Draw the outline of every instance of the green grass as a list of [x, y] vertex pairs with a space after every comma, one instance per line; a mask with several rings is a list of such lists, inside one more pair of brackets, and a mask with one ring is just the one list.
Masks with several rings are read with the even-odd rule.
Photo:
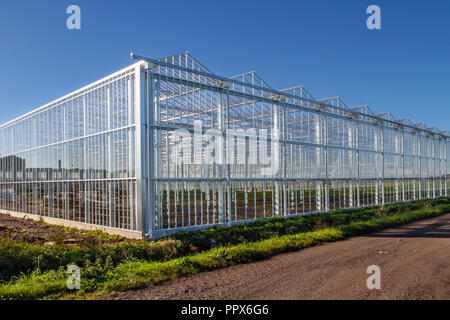
[[136, 261], [140, 260], [153, 261], [164, 261], [185, 254], [189, 253], [180, 241], [168, 239], [154, 243], [147, 241], [132, 242], [110, 243], [94, 245], [87, 247], [60, 245], [54, 245], [50, 246], [42, 244], [23, 243], [18, 243], [2, 239], [0, 242], [0, 280], [6, 281], [15, 276], [25, 275], [37, 269], [41, 271], [45, 271], [57, 269], [61, 266], [66, 266], [73, 263], [83, 267], [100, 259], [104, 261], [109, 257], [114, 265], [125, 261]]
[[295, 217], [287, 219], [280, 217], [261, 220], [245, 224], [237, 225], [230, 228], [221, 226], [196, 232], [184, 232], [173, 235], [174, 239], [190, 244], [203, 250], [211, 248], [213, 244], [222, 245], [234, 244], [265, 239], [273, 237], [317, 230], [323, 228], [336, 226], [353, 223], [359, 221], [367, 221], [376, 217], [380, 217], [391, 216], [400, 213], [434, 206], [442, 204], [450, 204], [450, 198], [441, 198], [430, 200], [423, 200], [412, 202], [394, 204], [380, 207], [371, 207], [341, 210], [337, 210], [329, 213], [325, 213]]
[[[41, 272], [56, 270], [61, 266], [65, 267], [69, 264], [75, 263], [82, 268], [100, 259], [104, 261], [109, 257], [114, 266], [124, 262], [137, 261], [165, 261], [190, 254], [201, 252], [219, 246], [234, 245], [262, 240], [281, 236], [308, 232], [348, 224], [367, 221], [379, 216], [391, 216], [401, 212], [420, 209], [442, 204], [450, 204], [449, 198], [437, 199], [395, 204], [383, 207], [375, 207], [340, 210], [329, 213], [301, 216], [287, 219], [283, 218], [272, 218], [229, 227], [219, 227], [193, 232], [184, 232], [156, 242], [127, 240], [120, 239], [115, 236], [105, 236], [102, 232], [90, 231], [88, 235], [114, 241], [87, 246], [69, 245], [58, 245], [48, 246], [37, 243], [19, 243], [4, 239], [0, 239], [0, 281], [9, 281], [12, 277], [27, 275], [37, 269]], [[77, 229], [66, 229], [72, 231]]]
[[[208, 249], [205, 251], [163, 261], [124, 261], [115, 265], [111, 257], [97, 259], [93, 262], [89, 261], [82, 267], [81, 285], [82, 289], [74, 293], [68, 290], [66, 286], [67, 275], [62, 267], [44, 272], [38, 269], [30, 274], [11, 279], [8, 283], [0, 285], [0, 299], [39, 299], [62, 298], [91, 298], [117, 291], [140, 288], [149, 284], [155, 284], [172, 279], [197, 273], [265, 259], [277, 254], [298, 250], [323, 243], [342, 239], [412, 222], [421, 219], [429, 218], [450, 212], [450, 206], [449, 199], [441, 199], [433, 201], [423, 202], [414, 210], [401, 210], [409, 207], [405, 204], [369, 210], [376, 210], [370, 219], [343, 224], [330, 227], [323, 227], [318, 230], [285, 235], [279, 235], [256, 241], [242, 241], [238, 244], [228, 244]], [[221, 233], [220, 229], [213, 231], [206, 231], [202, 233], [207, 240], [211, 232], [217, 238]], [[284, 222], [278, 221], [281, 232], [288, 232], [289, 228], [282, 228]]]

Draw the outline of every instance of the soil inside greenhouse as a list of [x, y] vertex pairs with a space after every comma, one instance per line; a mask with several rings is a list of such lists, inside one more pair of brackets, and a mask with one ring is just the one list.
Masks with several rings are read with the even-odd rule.
[[[296, 252], [278, 255], [270, 259], [244, 265], [240, 265], [177, 279], [138, 290], [114, 294], [105, 298], [118, 300], [135, 299], [184, 299], [193, 300], [216, 299], [220, 300], [301, 299], [450, 299], [450, 213], [442, 216], [370, 234], [306, 249]], [[380, 267], [381, 290], [368, 290], [366, 281], [371, 275], [366, 269], [374, 264]]]
[[17, 242], [38, 243], [50, 245], [67, 245], [90, 246], [106, 242], [119, 242], [124, 240], [119, 237], [109, 237], [102, 238], [85, 234], [85, 231], [78, 231], [70, 230], [34, 221], [30, 219], [23, 218], [25, 219], [18, 218], [5, 214], [0, 214], [0, 239], [6, 239], [10, 241]]

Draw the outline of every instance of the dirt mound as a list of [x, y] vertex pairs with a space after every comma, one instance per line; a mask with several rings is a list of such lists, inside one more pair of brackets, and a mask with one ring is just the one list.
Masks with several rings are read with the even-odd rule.
[[87, 232], [81, 230], [79, 231], [68, 230], [63, 228], [46, 224], [41, 222], [37, 222], [30, 219], [12, 217], [6, 214], [0, 214], [0, 239], [7, 239], [16, 242], [39, 243], [49, 245], [61, 244], [68, 245], [91, 246], [99, 243], [110, 242], [119, 242], [124, 240], [119, 237], [108, 237], [102, 238], [88, 235]]

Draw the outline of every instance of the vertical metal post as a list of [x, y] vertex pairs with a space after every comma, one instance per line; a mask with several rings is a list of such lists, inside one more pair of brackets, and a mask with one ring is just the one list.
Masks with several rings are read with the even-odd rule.
[[[412, 179], [413, 189], [413, 200], [416, 200], [417, 198], [416, 191], [417, 171], [416, 167], [417, 161], [416, 163], [417, 157], [417, 136], [415, 131], [412, 132], [413, 137], [412, 141], [413, 141], [412, 151], [413, 155], [412, 154], [413, 162], [413, 166], [412, 170], [413, 170], [412, 174], [413, 180]], [[416, 150], [416, 152], [413, 151]]]
[[[61, 173], [61, 177], [62, 181], [67, 180], [68, 156], [67, 151], [67, 144], [63, 144], [63, 151]], [[69, 218], [68, 190], [68, 184], [63, 182], [62, 185], [63, 190], [64, 208], [65, 216], [64, 214], [64, 219], [68, 220]], [[68, 141], [68, 136], [67, 131], [69, 127], [67, 111], [67, 105], [63, 107], [63, 111], [64, 141]], [[34, 180], [38, 182], [39, 176], [39, 171], [40, 170], [36, 169], [36, 174]], [[36, 164], [38, 161], [38, 155], [36, 151], [35, 156]], [[36, 134], [40, 137], [38, 130], [36, 125]], [[40, 205], [36, 214], [40, 214]], [[38, 183], [35, 184], [36, 190], [37, 194], [37, 189]], [[35, 121], [38, 122], [39, 118]], [[38, 146], [38, 143], [35, 145]]]
[[[151, 129], [151, 136], [153, 140], [148, 152], [148, 154], [152, 162], [151, 176], [153, 186], [152, 187], [153, 189], [149, 191], [149, 199], [154, 199], [155, 203], [154, 206], [154, 219], [153, 230], [158, 230], [162, 228], [162, 215], [164, 203], [163, 200], [164, 182], [160, 181], [156, 183], [156, 178], [162, 177], [162, 153], [161, 149], [163, 144], [161, 136], [161, 130], [154, 127], [161, 123], [160, 95], [160, 80], [152, 73], [150, 68], [149, 73], [151, 76], [151, 93], [150, 97], [153, 104], [150, 111], [154, 114], [149, 115], [149, 129]], [[167, 182], [167, 207], [168, 225], [170, 228], [170, 189], [169, 182]], [[167, 137], [166, 142], [167, 150], [169, 150], [168, 141]], [[167, 161], [169, 161], [169, 154], [167, 157]], [[169, 174], [167, 170], [167, 178]], [[169, 168], [168, 163], [166, 168]]]
[[[325, 125], [324, 132], [324, 147], [325, 167], [325, 207], [324, 211], [329, 211], [329, 190], [328, 169], [328, 120], [327, 113], [324, 113], [324, 127]], [[325, 109], [326, 111], [326, 106]]]
[[399, 162], [399, 144], [398, 133], [398, 129], [397, 127], [394, 131], [395, 141], [395, 164], [394, 168], [395, 174], [395, 201], [398, 202], [400, 201], [399, 194], [399, 176], [398, 172]]
[[[90, 218], [90, 201], [89, 196], [90, 198], [89, 190], [90, 182], [87, 181], [89, 179], [88, 174], [88, 167], [89, 169], [88, 160], [88, 138], [85, 137], [88, 135], [87, 125], [89, 120], [87, 117], [88, 114], [87, 109], [87, 102], [86, 104], [87, 95], [85, 95], [83, 99], [83, 141], [83, 156], [84, 166], [83, 175], [82, 179], [86, 181], [83, 185], [85, 185], [84, 199], [85, 207], [85, 223], [91, 223]], [[54, 183], [52, 186], [52, 196], [54, 193]], [[52, 197], [52, 209], [54, 205], [53, 196]], [[52, 175], [51, 180], [55, 179]], [[54, 210], [52, 210], [53, 214], [54, 216]]]
[[136, 199], [136, 213], [137, 211], [136, 223], [137, 230], [141, 231], [144, 234], [153, 231], [147, 227], [147, 216], [149, 212], [147, 187], [148, 183], [148, 167], [147, 150], [148, 146], [147, 139], [147, 126], [146, 122], [147, 116], [148, 97], [147, 90], [145, 66], [148, 64], [140, 62], [136, 65], [135, 74], [135, 85], [134, 90], [135, 110], [136, 132]]
[[401, 149], [402, 155], [402, 200], [403, 202], [406, 201], [405, 196], [405, 149], [404, 142], [405, 144], [404, 134], [404, 130], [405, 129], [401, 128], [402, 138], [402, 145]]
[[[273, 123], [274, 126], [273, 131], [273, 135], [272, 139], [276, 139], [273, 145], [275, 150], [270, 151], [275, 153], [274, 154], [274, 159], [278, 159], [278, 164], [279, 162], [280, 153], [279, 148], [279, 122], [278, 105], [276, 101], [272, 101], [273, 111], [273, 116], [274, 114]], [[275, 178], [274, 186], [275, 192], [274, 214], [277, 216], [281, 215], [280, 214], [280, 190], [278, 178], [277, 180], [276, 177], [272, 177]]]
[[433, 134], [432, 139], [432, 148], [433, 146], [432, 153], [432, 192], [432, 197], [435, 198], [436, 196], [436, 186], [435, 179], [436, 167], [435, 169], [436, 161], [436, 152], [435, 148], [436, 144], [435, 143], [435, 138]]
[[419, 181], [418, 185], [419, 191], [419, 199], [422, 199], [422, 134], [418, 134], [418, 147], [419, 165]]
[[[106, 137], [107, 139], [107, 159], [108, 179], [112, 179], [114, 178], [113, 174], [114, 170], [112, 167], [113, 152], [112, 147], [112, 136], [111, 138], [112, 133], [110, 131], [112, 127], [111, 122], [112, 124], [112, 89], [110, 85], [107, 89], [107, 130], [109, 131]], [[106, 182], [108, 187], [108, 210], [109, 226], [114, 228], [113, 221], [113, 198], [112, 196], [113, 192], [112, 187], [113, 181], [111, 180]]]
[[223, 189], [223, 184], [222, 180], [224, 177], [223, 166], [224, 168], [224, 138], [225, 134], [224, 129], [224, 119], [222, 101], [222, 91], [224, 87], [220, 86], [217, 91], [217, 127], [220, 133], [220, 137], [215, 137], [219, 139], [218, 146], [220, 150], [215, 150], [216, 154], [216, 157], [219, 156], [219, 158], [215, 165], [219, 166], [218, 167], [218, 174], [219, 178], [218, 187], [218, 211], [219, 209], [218, 216], [219, 214], [218, 221], [220, 223], [224, 223], [225, 212], [224, 208]]
[[[230, 133], [230, 122], [229, 99], [229, 84], [226, 87], [226, 115], [227, 119], [226, 130], [227, 140], [226, 157], [226, 161], [227, 165], [226, 166], [227, 170], [226, 174], [227, 184], [227, 207], [228, 225], [231, 226], [232, 220], [232, 207], [231, 209], [232, 204], [231, 175], [231, 161], [230, 156], [231, 148], [235, 146], [230, 140], [229, 131]], [[234, 154], [234, 151], [231, 153]]]
[[350, 117], [349, 119], [348, 117], [348, 164], [349, 184], [349, 206], [350, 208], [354, 206], [353, 195], [353, 184], [354, 176], [352, 168], [353, 168], [353, 151], [352, 134], [352, 130], [353, 122]]
[[439, 167], [439, 178], [438, 176], [439, 182], [439, 196], [441, 196], [443, 195], [442, 188], [442, 160], [441, 162], [442, 156], [442, 145], [441, 147], [442, 138], [440, 137], [438, 137], [439, 141], [439, 161], [438, 159]]
[[[148, 162], [147, 199], [148, 212], [147, 221], [147, 232], [154, 232], [161, 222], [159, 219], [159, 214], [156, 213], [156, 205], [155, 207], [156, 195], [155, 190], [157, 190], [155, 179], [155, 174], [160, 172], [160, 135], [159, 130], [155, 130], [153, 126], [157, 120], [159, 123], [159, 102], [157, 101], [158, 97], [154, 97], [154, 80], [151, 66], [149, 65], [146, 70], [146, 115], [148, 147], [145, 153]], [[158, 136], [155, 144], [155, 131], [157, 131]], [[158, 198], [158, 206], [163, 205]]]
[[356, 143], [356, 156], [357, 176], [357, 207], [360, 207], [360, 186], [361, 188], [360, 179], [360, 170], [359, 143], [359, 122], [357, 117], [356, 120], [356, 133], [355, 137]]
[[284, 97], [279, 97], [279, 101], [283, 103], [283, 157], [283, 205], [284, 211], [283, 215], [286, 216], [288, 213], [288, 201], [287, 196], [288, 198], [287, 189], [287, 184], [286, 180], [287, 174], [287, 147], [286, 143], [287, 137], [286, 108], [286, 104], [284, 100]]
[[432, 157], [431, 149], [432, 147], [430, 141], [430, 137], [427, 133], [427, 139], [426, 137], [427, 143], [426, 141], [427, 159], [427, 198], [431, 198], [431, 186], [430, 182], [431, 178], [430, 171], [431, 165], [430, 160]]
[[287, 184], [286, 180], [287, 176], [287, 148], [286, 144], [287, 136], [286, 111], [286, 107], [284, 99], [279, 99], [283, 104], [282, 111], [283, 109], [283, 199], [284, 215], [285, 217], [288, 213], [287, 191]]
[[381, 171], [382, 177], [381, 185], [382, 199], [382, 203], [384, 206], [385, 202], [385, 166], [384, 151], [385, 147], [384, 142], [384, 125], [382, 125], [381, 128], [381, 162], [382, 167]]
[[[128, 139], [130, 154], [128, 158], [128, 167], [129, 177], [134, 176], [136, 159], [135, 156], [136, 156], [135, 149], [136, 151], [134, 128], [130, 128], [128, 131]], [[135, 199], [135, 182], [131, 180], [125, 183], [127, 184], [127, 189], [129, 193], [128, 199], [130, 228], [134, 231], [136, 228], [135, 213], [135, 209], [130, 199]], [[130, 75], [126, 83], [127, 83], [127, 98], [128, 106], [127, 104], [128, 112], [128, 125], [133, 125], [134, 121], [133, 88], [132, 86], [133, 80]]]
[[[375, 205], [379, 205], [379, 179], [378, 164], [379, 163], [374, 163], [375, 173]], [[374, 154], [376, 158], [375, 161], [378, 159], [379, 152], [378, 135], [378, 126], [376, 122], [373, 127], [374, 127]]]
[[316, 185], [316, 210], [318, 211], [322, 211], [322, 196], [321, 198], [322, 192], [321, 183], [320, 168], [322, 163], [321, 158], [322, 151], [321, 146], [321, 129], [320, 114], [318, 110], [316, 110], [315, 118], [315, 122], [316, 144], [316, 166], [317, 170]]
[[448, 195], [448, 166], [447, 162], [448, 162], [447, 156], [448, 152], [448, 140], [449, 139], [445, 138], [445, 152], [444, 156], [445, 160], [445, 171], [444, 175], [445, 193], [446, 198]]

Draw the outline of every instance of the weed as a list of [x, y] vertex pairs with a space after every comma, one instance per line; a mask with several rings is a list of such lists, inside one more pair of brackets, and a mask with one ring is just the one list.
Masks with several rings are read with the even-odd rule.
[[[321, 218], [322, 225], [333, 224], [343, 222], [343, 224], [312, 231], [302, 231], [296, 234], [282, 235], [254, 241], [248, 241], [254, 234], [247, 234], [246, 241], [238, 244], [220, 245], [198, 253], [175, 257], [177, 252], [173, 244], [178, 243], [183, 246], [180, 240], [172, 240], [172, 245], [167, 241], [163, 247], [156, 242], [153, 255], [166, 258], [171, 255], [175, 255], [165, 261], [123, 260], [114, 261], [113, 255], [102, 258], [88, 259], [83, 263], [84, 267], [82, 273], [82, 289], [75, 293], [68, 292], [65, 281], [67, 276], [63, 267], [44, 272], [39, 268], [34, 270], [28, 275], [20, 275], [12, 279], [7, 283], [0, 285], [0, 299], [78, 298], [83, 297], [97, 296], [114, 291], [120, 291], [139, 288], [146, 285], [159, 283], [167, 280], [244, 263], [249, 263], [267, 258], [277, 254], [293, 251], [323, 243], [342, 239], [412, 222], [421, 219], [429, 218], [450, 212], [449, 198], [434, 201], [435, 207], [424, 208], [424, 202], [399, 205], [388, 207], [388, 212], [383, 212], [383, 216], [377, 215], [378, 209], [358, 210], [353, 213], [365, 219], [356, 221], [348, 217], [344, 219], [334, 219], [329, 217]], [[254, 223], [250, 227], [264, 235], [270, 234], [260, 231], [269, 228], [279, 230], [295, 230], [290, 228], [295, 221], [278, 219], [271, 221], [262, 221]], [[221, 227], [213, 230], [206, 230], [192, 238], [199, 242], [214, 236], [219, 242], [230, 238], [234, 231], [225, 232]], [[317, 221], [302, 216], [305, 220], [297, 219], [308, 227], [315, 226]]]

